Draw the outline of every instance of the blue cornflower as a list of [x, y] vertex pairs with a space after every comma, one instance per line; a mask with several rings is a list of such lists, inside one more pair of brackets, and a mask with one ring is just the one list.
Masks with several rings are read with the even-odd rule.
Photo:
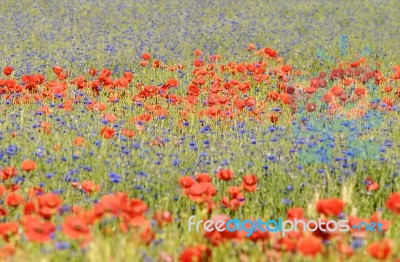
[[119, 174], [115, 173], [109, 173], [108, 176], [111, 182], [114, 183], [120, 183], [122, 180], [121, 176]]

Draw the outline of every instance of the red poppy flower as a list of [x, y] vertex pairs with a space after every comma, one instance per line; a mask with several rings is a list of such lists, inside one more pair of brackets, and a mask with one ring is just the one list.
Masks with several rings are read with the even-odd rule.
[[130, 80], [124, 77], [123, 77], [119, 79], [118, 78], [116, 85], [123, 88], [127, 88], [129, 86]]
[[339, 240], [337, 243], [336, 247], [338, 252], [342, 258], [347, 259], [345, 258], [350, 258], [353, 254], [353, 250], [350, 245], [349, 245], [343, 241]]
[[6, 217], [8, 214], [8, 212], [6, 208], [0, 206], [0, 218], [2, 216]]
[[57, 77], [59, 80], [65, 80], [66, 79], [68, 75], [63, 73], [64, 72], [62, 72], [58, 74]]
[[44, 194], [37, 197], [39, 206], [39, 213], [45, 218], [49, 218], [54, 214], [56, 213], [58, 208], [60, 207], [62, 203], [62, 199], [57, 195], [52, 193], [47, 193], [49, 194]]
[[201, 56], [202, 55], [202, 51], [198, 49], [197, 49], [193, 52], [195, 56]]
[[35, 213], [36, 211], [37, 213], [37, 206], [33, 201], [29, 201], [25, 203], [24, 207], [24, 211], [23, 212], [25, 216], [30, 215]]
[[133, 198], [125, 202], [124, 201], [123, 211], [127, 214], [132, 218], [142, 216], [144, 219], [144, 215], [147, 210], [148, 207], [147, 206], [142, 200]]
[[340, 86], [333, 86], [330, 90], [330, 92], [336, 96], [339, 96], [344, 93], [343, 87], [342, 89]]
[[53, 223], [47, 221], [43, 221], [40, 219], [35, 217], [29, 216], [24, 218], [24, 222], [23, 222], [25, 229], [25, 234], [28, 240], [37, 243], [42, 243], [49, 242], [51, 239], [51, 235], [55, 232], [56, 228]]
[[107, 122], [113, 123], [117, 121], [117, 117], [113, 114], [106, 114], [105, 113], [104, 118]]
[[132, 130], [126, 129], [125, 128], [121, 130], [122, 135], [123, 135], [128, 138], [132, 138], [135, 137], [136, 133]]
[[307, 103], [306, 108], [307, 112], [311, 112], [315, 111], [317, 107], [316, 103]]
[[315, 93], [317, 89], [315, 87], [309, 86], [303, 89], [307, 94], [311, 94]]
[[132, 72], [126, 71], [126, 73], [125, 71], [123, 75], [125, 79], [126, 78], [130, 83], [131, 81], [132, 80], [134, 76]]
[[331, 93], [327, 93], [323, 95], [321, 99], [323, 102], [328, 103], [332, 102], [333, 100], [333, 95]]
[[98, 214], [100, 216], [105, 213], [109, 213], [116, 216], [121, 210], [123, 206], [125, 206], [128, 201], [128, 197], [126, 194], [120, 193], [115, 193], [117, 194], [106, 195], [102, 197], [99, 203], [95, 205], [94, 209]]
[[63, 68], [59, 66], [54, 66], [52, 69], [55, 74], [58, 75], [62, 72], [63, 72]]
[[292, 86], [288, 86], [287, 88], [286, 86], [285, 92], [289, 94], [293, 94], [295, 92], [295, 88]]
[[263, 50], [265, 54], [272, 58], [276, 58], [278, 55], [277, 51], [274, 50], [270, 48], [266, 48]]
[[193, 65], [196, 67], [200, 67], [204, 66], [205, 63], [204, 62], [202, 59], [196, 59], [195, 61], [194, 59]]
[[13, 208], [20, 206], [18, 205], [22, 205], [25, 201], [22, 195], [19, 194], [15, 192], [12, 192], [8, 194], [5, 200], [6, 204], [10, 207], [15, 207]]
[[[258, 229], [254, 231], [253, 232], [250, 236], [245, 236], [245, 237], [253, 242], [262, 241], [268, 240], [270, 236], [270, 234], [267, 229], [265, 232], [264, 232]], [[250, 224], [245, 224], [245, 227], [248, 228], [250, 227]], [[247, 233], [244, 231], [243, 231], [240, 233], [244, 235]], [[248, 219], [253, 222], [256, 220], [254, 219]], [[266, 221], [260, 220], [264, 222]]]
[[7, 261], [11, 259], [15, 254], [16, 253], [16, 249], [13, 243], [7, 243], [3, 245], [1, 249], [0, 247], [0, 259]]
[[369, 177], [365, 180], [366, 188], [369, 191], [375, 191], [379, 189], [379, 184], [376, 182], [370, 177]]
[[392, 240], [388, 239], [383, 239], [383, 240], [372, 243], [368, 246], [367, 250], [369, 254], [369, 255], [378, 260], [382, 261], [388, 259], [394, 252], [395, 246]]
[[301, 236], [300, 232], [293, 231], [289, 231], [284, 237], [279, 238], [276, 244], [275, 245], [275, 250], [289, 252], [294, 252], [297, 246], [298, 246], [299, 240]]
[[337, 216], [342, 212], [345, 205], [343, 201], [339, 199], [323, 199], [316, 202], [316, 209], [318, 213], [323, 214], [327, 216]]
[[172, 87], [177, 87], [179, 85], [179, 81], [177, 79], [173, 78], [171, 79], [169, 79], [165, 84], [165, 86], [169, 88]]
[[243, 183], [242, 185], [245, 191], [249, 192], [253, 192], [256, 191], [257, 187], [257, 180], [258, 180], [256, 176], [252, 174], [250, 174], [243, 177]]
[[86, 238], [90, 237], [90, 230], [84, 218], [83, 218], [79, 216], [72, 215], [67, 217], [66, 217], [63, 224], [62, 225], [62, 232], [67, 236], [70, 238], [75, 239], [79, 239]]
[[151, 54], [147, 53], [143, 53], [145, 54], [142, 54], [142, 59], [145, 60], [150, 60], [151, 58]]
[[[204, 230], [204, 235], [207, 240], [212, 244], [215, 246], [217, 246], [220, 244], [224, 243], [228, 240], [240, 239], [239, 233], [240, 232], [236, 231], [231, 232], [227, 230], [220, 232], [218, 230], [214, 230], [209, 232], [205, 231]], [[226, 224], [225, 224], [229, 219], [230, 221], [230, 217], [226, 215], [215, 215], [209, 219], [213, 221], [213, 225], [211, 227], [215, 229], [215, 226], [217, 226], [221, 228], [226, 228]], [[218, 224], [216, 225], [216, 222], [220, 220], [226, 222], [220, 225]]]
[[221, 206], [225, 208], [228, 208], [234, 211], [238, 209], [237, 208], [242, 204], [236, 199], [230, 199], [229, 197], [225, 196], [223, 196], [221, 200]]
[[201, 183], [202, 182], [211, 182], [212, 178], [211, 177], [208, 173], [200, 173], [196, 175], [196, 178], [197, 182]]
[[287, 220], [302, 219], [304, 219], [304, 212], [303, 208], [299, 207], [295, 207], [290, 209], [287, 211]]
[[106, 126], [105, 126], [101, 129], [100, 134], [104, 137], [102, 138], [109, 139], [113, 138], [115, 134], [115, 130], [112, 128], [110, 128]]
[[142, 232], [140, 234], [140, 238], [143, 244], [149, 245], [155, 238], [155, 234], [151, 227], [150, 226], [146, 226]]
[[268, 117], [268, 118], [271, 122], [272, 123], [274, 124], [278, 122], [279, 120], [279, 116], [275, 113], [271, 113], [273, 114], [269, 114]]
[[90, 70], [89, 68], [89, 73], [91, 76], [95, 76], [97, 74], [97, 70], [95, 68], [91, 68]]
[[0, 184], [0, 197], [2, 197], [2, 195], [6, 194], [7, 190], [5, 186], [2, 184]]
[[374, 223], [378, 224], [378, 222], [382, 224], [382, 230], [386, 232], [391, 227], [391, 223], [392, 222], [381, 219], [382, 212], [374, 212], [370, 217], [370, 222], [374, 222]]
[[319, 254], [322, 250], [323, 246], [321, 241], [319, 238], [312, 236], [308, 236], [310, 237], [304, 237], [304, 238], [300, 240], [298, 249], [303, 256], [309, 256], [314, 257]]
[[361, 97], [362, 96], [366, 94], [367, 90], [363, 87], [356, 87], [354, 91], [356, 95]]
[[204, 202], [210, 200], [216, 193], [216, 189], [211, 183], [203, 182], [204, 183], [193, 184], [195, 185], [191, 186], [188, 192], [188, 195], [191, 200], [197, 202]]
[[222, 169], [217, 172], [217, 177], [221, 180], [227, 181], [231, 180], [234, 176], [234, 172], [232, 170], [228, 169]]
[[11, 75], [12, 71], [13, 73], [13, 68], [11, 66], [7, 66], [3, 68], [3, 72], [5, 76], [7, 76]]
[[103, 102], [96, 102], [92, 104], [92, 107], [94, 110], [103, 111], [107, 109], [107, 104]]
[[99, 77], [98, 75], [98, 80], [102, 81], [103, 82], [108, 78], [110, 77], [112, 73], [111, 71], [107, 69], [103, 69], [100, 73]]
[[172, 223], [172, 218], [173, 220], [171, 213], [168, 211], [165, 211], [161, 212], [156, 212], [153, 217], [159, 227], [166, 226], [164, 225], [168, 224]]
[[75, 137], [73, 141], [74, 145], [78, 147], [78, 146], [82, 146], [85, 142], [85, 139], [82, 137]]
[[3, 223], [0, 223], [0, 235], [3, 239], [4, 241], [8, 242], [10, 237], [11, 237], [17, 234], [18, 233], [19, 225], [17, 222], [7, 222]]
[[252, 43], [249, 43], [247, 46], [247, 50], [250, 51], [256, 50], [257, 46], [256, 48], [256, 44]]
[[24, 160], [21, 164], [21, 169], [28, 172], [34, 170], [36, 168], [36, 164], [33, 160], [28, 159]]
[[285, 104], [289, 104], [293, 103], [294, 99], [293, 95], [286, 93], [281, 93], [280, 95], [281, 101]]
[[0, 175], [3, 180], [6, 180], [13, 177], [17, 174], [17, 171], [15, 167], [11, 166], [5, 168], [1, 170], [0, 171]]
[[144, 61], [140, 61], [140, 66], [145, 67], [148, 65], [148, 61], [142, 60]]
[[82, 190], [86, 193], [90, 194], [94, 192], [99, 192], [100, 190], [100, 186], [96, 184], [92, 181], [83, 181], [80, 186]]
[[400, 192], [395, 192], [397, 193], [392, 193], [389, 197], [386, 202], [386, 207], [393, 213], [399, 215], [400, 213]]
[[148, 122], [152, 121], [153, 117], [151, 114], [144, 113], [136, 117], [132, 118], [132, 121], [135, 122]]
[[232, 187], [228, 187], [227, 191], [231, 198], [233, 199], [237, 199], [239, 201], [244, 201], [244, 196], [242, 192], [242, 188], [240, 187], [234, 186], [230, 186]]
[[279, 98], [279, 93], [275, 91], [270, 92], [268, 94], [268, 98], [274, 101], [277, 101]]
[[179, 262], [196, 262], [194, 261], [202, 262], [206, 262], [211, 260], [212, 251], [206, 246], [204, 245], [197, 245], [199, 246], [191, 247], [187, 247], [181, 254], [179, 258]]
[[189, 176], [184, 176], [186, 177], [180, 177], [178, 180], [179, 184], [181, 187], [182, 188], [187, 189], [185, 188], [189, 188], [193, 185], [197, 183], [196, 182], [193, 178]]

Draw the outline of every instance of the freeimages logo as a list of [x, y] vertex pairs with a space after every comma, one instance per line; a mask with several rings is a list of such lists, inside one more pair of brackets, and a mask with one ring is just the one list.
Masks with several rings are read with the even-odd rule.
[[[253, 220], [249, 220], [231, 219], [227, 221], [223, 220], [219, 220], [215, 221], [211, 220], [195, 220], [196, 216], [191, 216], [188, 220], [188, 231], [191, 232], [194, 225], [196, 233], [200, 231], [200, 227], [203, 226], [204, 231], [211, 232], [215, 230], [219, 232], [229, 231], [230, 232], [246, 232], [246, 236], [250, 236], [255, 232], [281, 232], [283, 237], [288, 232], [299, 230], [313, 232], [319, 229], [321, 232], [347, 232], [351, 229], [348, 223], [348, 220], [337, 220], [339, 221], [332, 220], [324, 221], [320, 218], [317, 220], [302, 220], [298, 219], [290, 220], [283, 220], [280, 218], [277, 220], [269, 220], [265, 222], [260, 218]], [[367, 222], [363, 222], [352, 226], [352, 229], [359, 231], [363, 230], [371, 232], [383, 231], [383, 224], [379, 222], [365, 223]]]

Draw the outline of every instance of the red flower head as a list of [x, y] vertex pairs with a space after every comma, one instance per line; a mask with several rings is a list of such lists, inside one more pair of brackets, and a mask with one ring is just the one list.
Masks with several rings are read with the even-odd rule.
[[153, 217], [154, 219], [157, 223], [157, 225], [161, 227], [166, 225], [167, 224], [172, 223], [172, 218], [173, 220], [171, 213], [168, 211], [165, 211], [161, 212], [156, 212]]
[[203, 182], [203, 183], [194, 184], [194, 185], [190, 187], [188, 194], [189, 198], [193, 201], [198, 202], [205, 202], [211, 199], [216, 193], [216, 189], [212, 184], [207, 182]]
[[0, 250], [0, 259], [5, 260], [9, 260], [9, 257], [11, 260], [11, 257], [15, 255], [16, 251], [15, 245], [12, 243], [6, 243], [8, 244], [4, 244]]
[[243, 177], [243, 181], [242, 185], [245, 191], [249, 192], [253, 192], [256, 191], [257, 187], [257, 180], [258, 180], [256, 176], [252, 174], [250, 174]]
[[101, 129], [100, 134], [104, 137], [102, 138], [109, 139], [113, 138], [115, 134], [115, 130], [106, 126]]
[[197, 245], [199, 246], [191, 247], [187, 247], [181, 254], [179, 258], [179, 262], [196, 262], [194, 261], [202, 262], [206, 262], [211, 260], [211, 251], [207, 246], [203, 245]]
[[183, 176], [185, 177], [180, 177], [178, 180], [180, 187], [184, 189], [188, 189], [189, 188], [195, 184], [196, 184], [196, 182], [192, 177], [188, 176]]
[[316, 209], [318, 213], [323, 214], [327, 216], [337, 216], [342, 212], [345, 205], [343, 201], [339, 199], [323, 199], [316, 202]]
[[309, 256], [314, 257], [319, 254], [322, 250], [323, 246], [321, 241], [319, 238], [312, 236], [308, 236], [310, 237], [306, 237], [300, 240], [298, 249], [303, 256]]
[[5, 200], [7, 206], [12, 207], [18, 207], [20, 205], [24, 204], [25, 200], [24, 200], [23, 196], [15, 192], [10, 192], [12, 193], [8, 194]]
[[97, 74], [97, 70], [95, 68], [91, 68], [90, 70], [89, 68], [89, 73], [91, 76], [95, 76]]
[[207, 173], [200, 173], [196, 175], [196, 178], [197, 182], [201, 183], [202, 182], [211, 182], [211, 180], [212, 180], [210, 175]]
[[36, 168], [36, 164], [33, 160], [28, 159], [24, 160], [21, 164], [21, 169], [28, 172], [34, 170]]
[[379, 184], [376, 182], [370, 177], [369, 177], [365, 180], [366, 188], [369, 191], [375, 191], [379, 189]]
[[5, 168], [1, 170], [0, 171], [0, 175], [3, 180], [6, 180], [13, 177], [17, 174], [17, 171], [15, 167], [11, 166]]
[[228, 169], [220, 169], [222, 170], [218, 171], [217, 176], [220, 180], [228, 181], [232, 179], [234, 176], [234, 172], [232, 170]]
[[114, 114], [110, 113], [111, 114], [106, 114], [104, 115], [104, 119], [108, 122], [113, 123], [117, 121], [117, 118]]
[[8, 242], [10, 237], [17, 234], [18, 232], [19, 226], [17, 222], [6, 222], [4, 223], [0, 223], [0, 235], [3, 239], [4, 241]]
[[25, 229], [25, 233], [28, 240], [34, 242], [38, 243], [42, 243], [49, 242], [51, 239], [51, 235], [55, 232], [56, 228], [53, 223], [47, 221], [43, 221], [40, 219], [36, 217], [29, 216], [24, 218], [24, 222], [23, 222]]
[[254, 43], [249, 43], [247, 47], [247, 50], [250, 51], [256, 50], [256, 44]]
[[72, 239], [85, 239], [90, 237], [90, 230], [87, 224], [85, 219], [83, 217], [77, 216], [72, 215], [65, 218], [64, 222], [62, 225], [62, 232], [67, 236]]
[[96, 184], [92, 181], [83, 181], [80, 186], [82, 190], [86, 193], [90, 194], [94, 192], [99, 192], [100, 190], [100, 186]]
[[11, 75], [12, 71], [13, 73], [13, 68], [11, 66], [7, 66], [3, 68], [3, 72], [5, 76], [7, 76]]
[[63, 72], [63, 68], [59, 66], [54, 66], [52, 69], [55, 74], [58, 75]]
[[145, 54], [142, 54], [142, 59], [145, 60], [150, 60], [151, 58], [151, 54], [147, 53], [143, 53]]
[[295, 207], [290, 209], [287, 211], [287, 220], [302, 219], [304, 219], [304, 212], [303, 208], [299, 207]]
[[392, 193], [389, 197], [386, 202], [386, 207], [393, 213], [398, 215], [399, 213], [400, 215], [400, 192], [395, 192], [397, 193]]
[[367, 250], [368, 250], [369, 255], [378, 260], [383, 260], [381, 261], [388, 259], [394, 252], [395, 246], [392, 240], [388, 239], [384, 239], [381, 241], [377, 241], [369, 245]]
[[57, 195], [52, 193], [48, 193], [48, 194], [41, 195], [37, 197], [39, 206], [39, 212], [41, 216], [45, 218], [49, 218], [54, 214], [55, 214], [60, 206], [61, 206], [62, 202], [61, 198]]
[[197, 48], [194, 52], [194, 55], [197, 56], [201, 56], [202, 55], [202, 51], [198, 49]]
[[122, 135], [128, 138], [132, 138], [136, 135], [135, 131], [128, 129], [124, 128], [124, 130], [123, 128], [121, 132], [122, 134]]

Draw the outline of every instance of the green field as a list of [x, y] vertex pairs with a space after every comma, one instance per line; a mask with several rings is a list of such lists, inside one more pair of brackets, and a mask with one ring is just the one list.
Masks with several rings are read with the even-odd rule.
[[[335, 261], [399, 261], [400, 199], [400, 131], [399, 127], [400, 75], [400, 1], [207, 1], [26, 1], [5, 1], [0, 1], [0, 149], [0, 261], [188, 261]], [[199, 219], [265, 219], [349, 220], [349, 227], [363, 221], [384, 224], [384, 232], [310, 232], [294, 231], [287, 235], [257, 232], [247, 238], [243, 232], [188, 232], [188, 218], [194, 215]]]

